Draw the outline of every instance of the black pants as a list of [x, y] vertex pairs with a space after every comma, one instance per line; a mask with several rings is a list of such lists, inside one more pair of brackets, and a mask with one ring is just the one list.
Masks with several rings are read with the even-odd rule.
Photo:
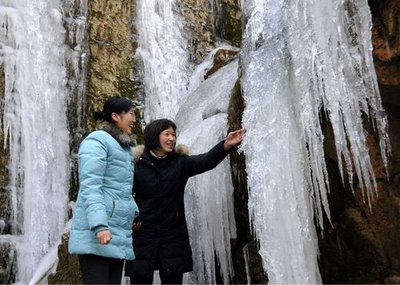
[[85, 255], [78, 255], [79, 259], [82, 276], [82, 284], [121, 284], [123, 266], [124, 260], [105, 257], [94, 255], [89, 254]]
[[[175, 275], [169, 276], [168, 277], [164, 275], [164, 272], [160, 270], [159, 272], [160, 274], [161, 284], [182, 284], [183, 278], [183, 273], [179, 273]], [[145, 277], [140, 277], [130, 276], [130, 283], [133, 284], [152, 284], [153, 282], [153, 277], [149, 278]]]
[[[156, 260], [155, 269], [159, 269], [159, 273], [161, 282], [161, 284], [182, 284], [183, 280], [183, 273], [178, 273], [174, 275], [172, 275], [166, 276], [165, 272], [162, 267], [162, 265], [159, 254], [156, 255]], [[152, 284], [153, 282], [153, 276], [149, 277], [137, 276], [130, 276], [130, 283], [133, 284]]]

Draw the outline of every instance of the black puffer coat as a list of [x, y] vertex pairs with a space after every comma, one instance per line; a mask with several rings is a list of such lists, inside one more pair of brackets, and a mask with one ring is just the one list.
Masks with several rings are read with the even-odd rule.
[[[228, 154], [223, 148], [224, 142], [220, 142], [207, 153], [198, 155], [189, 156], [173, 152], [161, 160], [154, 157], [147, 151], [142, 154], [135, 167], [134, 190], [135, 200], [139, 208], [139, 215], [135, 221], [142, 222], [141, 228], [133, 233], [133, 246], [136, 260], [126, 262], [126, 276], [142, 276], [151, 277], [154, 270], [162, 268], [166, 275], [172, 275], [193, 270], [192, 252], [190, 247], [184, 207], [184, 190], [189, 177], [211, 170], [218, 165]], [[159, 257], [159, 265], [156, 262], [157, 253]]]

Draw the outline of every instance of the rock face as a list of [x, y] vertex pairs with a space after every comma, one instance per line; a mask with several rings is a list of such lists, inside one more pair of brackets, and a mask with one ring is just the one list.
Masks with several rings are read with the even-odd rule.
[[127, 97], [133, 99], [135, 90], [134, 79], [134, 67], [132, 59], [135, 45], [132, 39], [133, 31], [132, 18], [134, 11], [133, 1], [129, 0], [115, 1], [109, 1], [95, 0], [89, 2], [89, 47], [90, 51], [89, 70], [89, 77], [87, 99], [87, 124], [88, 130], [94, 130], [94, 123], [91, 119], [91, 115], [94, 111], [101, 110], [104, 102], [106, 98], [117, 95]]
[[59, 260], [56, 274], [50, 275], [48, 278], [48, 284], [81, 284], [81, 276], [78, 257], [77, 256], [68, 254], [68, 235], [63, 235], [62, 238], [61, 243], [58, 249], [58, 256]]
[[[398, 239], [400, 232], [400, 224], [397, 217], [400, 213], [400, 200], [399, 191], [398, 174], [391, 175], [388, 182], [378, 151], [377, 138], [371, 135], [368, 139], [374, 168], [378, 183], [377, 195], [372, 202], [371, 208], [364, 201], [356, 180], [353, 194], [349, 184], [342, 185], [336, 159], [328, 158], [328, 164], [331, 192], [329, 198], [332, 220], [332, 226], [326, 223], [326, 231], [319, 237], [320, 255], [320, 266], [323, 283], [390, 283], [398, 279], [399, 265], [399, 253]], [[395, 173], [393, 160], [389, 168], [389, 173]]]
[[[232, 280], [234, 284], [246, 284], [251, 280], [251, 284], [266, 284], [268, 279], [264, 272], [261, 261], [261, 257], [258, 253], [258, 243], [252, 235], [250, 231], [248, 208], [247, 204], [248, 200], [247, 175], [245, 168], [245, 159], [244, 155], [233, 151], [230, 156], [232, 172], [232, 181], [234, 188], [234, 201], [235, 217], [237, 229], [237, 239], [232, 241], [232, 257], [235, 275]], [[244, 100], [241, 93], [241, 87], [239, 82], [237, 82], [230, 99], [228, 111], [228, 121], [229, 131], [242, 128], [241, 120], [244, 107]], [[246, 264], [245, 255], [248, 259], [248, 274], [246, 271]], [[250, 277], [250, 280], [247, 280], [247, 273]]]
[[[0, 220], [7, 221], [10, 219], [9, 195], [7, 190], [8, 178], [7, 164], [9, 156], [9, 148], [5, 140], [5, 135], [2, 128], [0, 130]], [[0, 65], [0, 101], [3, 101], [4, 97], [5, 80], [4, 77], [4, 70], [2, 65]], [[1, 113], [0, 122], [0, 126], [3, 126], [3, 116], [2, 118], [3, 110], [3, 104], [0, 104], [0, 115]], [[0, 234], [6, 234], [10, 233], [8, 225], [1, 230]]]
[[185, 21], [185, 33], [189, 40], [190, 56], [190, 61], [198, 65], [202, 60], [214, 47], [215, 37], [213, 33], [214, 27], [212, 10], [207, 1], [185, 0], [180, 5], [180, 10]]
[[399, 34], [400, 26], [399, 20], [400, 16], [400, 2], [395, 0], [381, 1], [375, 0], [371, 0], [370, 5], [372, 9], [372, 14], [374, 19], [373, 32], [373, 43], [375, 59], [375, 66], [379, 81], [382, 85], [400, 85], [400, 32]]
[[216, 33], [219, 38], [223, 40], [231, 42], [234, 46], [240, 47], [241, 43], [242, 35], [242, 13], [240, 5], [241, 5], [241, 0], [221, 0], [217, 1], [216, 8], [217, 12], [215, 24], [216, 28]]
[[[93, 1], [88, 1], [88, 42], [90, 53], [88, 68], [88, 82], [85, 106], [85, 114], [86, 114], [84, 126], [86, 133], [95, 129], [95, 122], [91, 115], [94, 111], [101, 110], [104, 102], [109, 96], [122, 96], [134, 100], [136, 95], [135, 72], [133, 57], [135, 46], [133, 39], [134, 32], [132, 22], [132, 18], [134, 14], [134, 2], [129, 0], [117, 1], [109, 1], [95, 0]], [[64, 235], [59, 250], [59, 263], [57, 268], [57, 272], [49, 277], [49, 284], [76, 284], [81, 282], [80, 275], [79, 262], [77, 257], [68, 255], [68, 235]], [[72, 166], [70, 195], [71, 200], [75, 200], [78, 192], [78, 183], [76, 162], [75, 158], [80, 141], [79, 140], [71, 139], [72, 158]], [[137, 134], [141, 135], [139, 113], [137, 112], [138, 118], [136, 128]], [[77, 108], [77, 106], [70, 106], [70, 108]], [[70, 117], [69, 120], [75, 119]], [[71, 132], [71, 136], [75, 135]]]
[[217, 42], [222, 41], [227, 42], [235, 46], [239, 47], [241, 42], [242, 30], [242, 16], [239, 4], [240, 0], [221, 0], [209, 2], [210, 1], [184, 0], [180, 5], [182, 15], [185, 20], [185, 32], [190, 40], [189, 44], [191, 61], [198, 65], [202, 60], [215, 46]]
[[[6, 142], [2, 127], [3, 125], [3, 105], [0, 103], [0, 127], [1, 125], [0, 134], [0, 224], [0, 235], [5, 234], [10, 234], [10, 223], [9, 223], [11, 216], [10, 197], [10, 193], [7, 188], [8, 182], [8, 174], [7, 167], [9, 156], [9, 147]], [[5, 241], [0, 244], [0, 283], [4, 284], [11, 283], [15, 280], [15, 269], [12, 268], [15, 263], [15, 256], [14, 245]], [[4, 99], [5, 82], [3, 65], [0, 65], [0, 102]]]

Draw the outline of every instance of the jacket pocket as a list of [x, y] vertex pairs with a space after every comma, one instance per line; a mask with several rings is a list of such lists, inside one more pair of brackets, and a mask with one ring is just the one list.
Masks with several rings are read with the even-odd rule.
[[115, 200], [112, 200], [112, 208], [110, 216], [111, 218], [113, 216], [115, 208]]
[[106, 211], [108, 216], [111, 217], [113, 216], [115, 209], [115, 200], [111, 199], [113, 198], [107, 197], [105, 199]]

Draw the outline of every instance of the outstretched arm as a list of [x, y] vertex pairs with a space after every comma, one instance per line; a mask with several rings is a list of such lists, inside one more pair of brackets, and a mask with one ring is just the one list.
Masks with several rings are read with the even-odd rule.
[[241, 143], [243, 136], [244, 132], [243, 129], [231, 132], [227, 136], [225, 140], [219, 143], [206, 153], [197, 155], [192, 155], [185, 158], [183, 162], [183, 170], [187, 178], [207, 171], [212, 169], [218, 165], [226, 156], [232, 148], [237, 145]]

